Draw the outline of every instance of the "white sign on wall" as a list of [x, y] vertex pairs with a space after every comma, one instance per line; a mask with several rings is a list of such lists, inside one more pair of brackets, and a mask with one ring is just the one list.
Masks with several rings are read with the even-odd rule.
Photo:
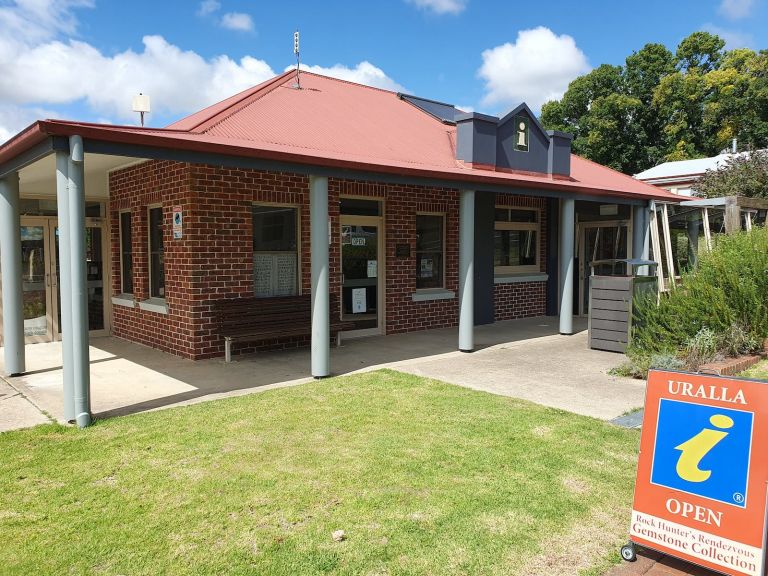
[[179, 206], [173, 206], [173, 239], [181, 239], [183, 236], [183, 221], [182, 208]]

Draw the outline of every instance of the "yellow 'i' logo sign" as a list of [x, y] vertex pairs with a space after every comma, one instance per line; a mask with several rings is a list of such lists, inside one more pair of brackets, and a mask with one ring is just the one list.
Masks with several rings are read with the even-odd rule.
[[675, 447], [681, 453], [676, 466], [676, 471], [679, 477], [690, 482], [704, 482], [711, 476], [712, 470], [702, 470], [698, 467], [701, 461], [721, 440], [727, 436], [728, 432], [722, 431], [732, 428], [734, 422], [730, 417], [720, 414], [714, 414], [709, 420], [712, 425], [720, 430], [705, 428], [689, 440]]

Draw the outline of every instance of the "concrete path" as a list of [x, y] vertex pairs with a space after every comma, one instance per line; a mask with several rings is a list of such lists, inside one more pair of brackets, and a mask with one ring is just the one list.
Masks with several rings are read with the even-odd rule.
[[0, 377], [0, 432], [30, 427], [45, 423], [51, 423], [50, 419], [17, 390], [11, 386], [4, 380]]
[[[470, 355], [456, 351], [457, 332], [455, 328], [386, 336], [344, 340], [342, 347], [332, 349], [331, 362], [334, 375], [346, 374], [389, 367], [495, 393], [518, 397], [600, 418], [610, 419], [642, 404], [644, 386], [642, 382], [607, 376], [605, 371], [623, 361], [623, 355], [594, 351], [586, 349], [586, 332], [569, 337], [557, 335], [557, 318], [533, 318], [478, 327], [475, 335], [477, 351]], [[311, 382], [309, 348], [262, 353], [240, 357], [228, 365], [220, 359], [193, 362], [116, 338], [92, 338], [91, 345], [91, 400], [93, 413], [100, 418], [159, 409]], [[7, 380], [34, 404], [62, 422], [63, 416], [61, 357], [61, 343], [27, 345], [27, 374]], [[0, 410], [0, 420], [13, 427], [18, 412], [9, 408]], [[575, 319], [578, 330], [587, 327], [584, 319]], [[0, 374], [4, 370], [0, 351]], [[30, 419], [24, 426], [39, 423]]]
[[573, 336], [556, 335], [500, 345], [472, 353], [410, 363], [399, 368], [403, 371], [497, 394], [525, 399], [540, 404], [606, 420], [612, 419], [631, 409], [642, 407], [644, 401], [645, 381], [610, 376], [606, 373], [624, 358], [614, 353], [591, 350], [587, 349], [587, 332], [582, 332]]

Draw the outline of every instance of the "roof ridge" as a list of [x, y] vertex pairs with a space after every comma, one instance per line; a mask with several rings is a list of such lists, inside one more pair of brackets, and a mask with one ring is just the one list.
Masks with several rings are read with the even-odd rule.
[[247, 93], [240, 99], [232, 103], [232, 104], [189, 129], [188, 131], [201, 133], [205, 132], [246, 107], [281, 85], [289, 75], [289, 72], [284, 72], [246, 91]]
[[[328, 75], [310, 71], [301, 71], [301, 74], [307, 74], [340, 82], [373, 90], [396, 95], [400, 92], [397, 91], [361, 83]], [[291, 68], [288, 72], [295, 72], [295, 68]]]

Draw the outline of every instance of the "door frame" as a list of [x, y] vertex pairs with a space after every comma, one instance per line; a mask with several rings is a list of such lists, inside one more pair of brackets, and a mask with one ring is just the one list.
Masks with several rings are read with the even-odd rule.
[[577, 316], [585, 316], [588, 312], [584, 305], [586, 293], [584, 295], [586, 279], [588, 274], [585, 250], [586, 246], [586, 231], [591, 228], [614, 227], [626, 227], [627, 240], [626, 241], [628, 258], [631, 258], [632, 253], [632, 240], [633, 236], [631, 219], [611, 219], [613, 220], [591, 221], [582, 221], [577, 223], [578, 256], [579, 260], [578, 281], [578, 309]]
[[355, 330], [341, 331], [342, 337], [351, 338], [381, 335], [385, 333], [386, 304], [385, 291], [386, 265], [384, 216], [372, 216], [340, 215], [339, 234], [339, 286], [340, 320], [343, 313], [343, 247], [341, 243], [341, 232], [344, 225], [377, 226], [377, 327]]
[[23, 337], [26, 344], [50, 342], [59, 340], [58, 313], [58, 278], [56, 274], [56, 267], [57, 257], [55, 246], [56, 217], [47, 216], [20, 216], [20, 227], [39, 227], [43, 229], [44, 270], [46, 321], [46, 335], [28, 336]]
[[[58, 216], [20, 216], [20, 226], [40, 226], [44, 228], [44, 247], [46, 259], [46, 313], [48, 325], [46, 336], [25, 337], [25, 344], [61, 341], [58, 310], [59, 302], [59, 279], [56, 269], [58, 255], [55, 250], [56, 232], [58, 225]], [[106, 218], [96, 217], [85, 217], [85, 228], [99, 228], [101, 239], [102, 274], [103, 310], [104, 321], [102, 329], [89, 331], [89, 337], [109, 336], [111, 332], [111, 301], [110, 296], [111, 267], [108, 223]]]

